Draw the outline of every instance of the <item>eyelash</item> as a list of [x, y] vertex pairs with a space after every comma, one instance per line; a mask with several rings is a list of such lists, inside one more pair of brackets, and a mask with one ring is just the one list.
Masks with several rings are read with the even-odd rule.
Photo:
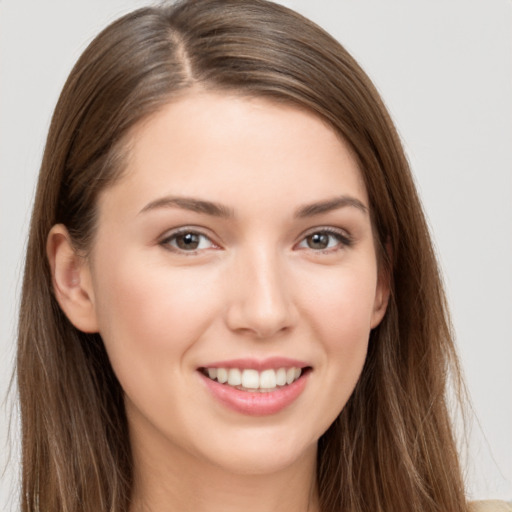
[[[211, 239], [210, 237], [199, 231], [189, 227], [185, 227], [176, 230], [159, 242], [159, 244], [168, 250], [184, 255], [189, 256], [195, 255], [200, 251], [212, 248], [216, 249], [220, 248]], [[322, 254], [335, 252], [344, 248], [349, 247], [353, 244], [353, 240], [346, 232], [332, 228], [326, 227], [324, 228], [317, 228], [304, 236], [296, 246], [301, 249], [309, 249], [316, 253]], [[181, 248], [176, 245], [176, 241], [179, 236], [192, 235], [204, 240], [208, 240], [211, 246], [206, 248], [199, 247], [192, 250], [188, 250]], [[301, 244], [306, 243], [308, 239], [315, 235], [327, 235], [328, 237], [336, 239], [337, 243], [334, 247], [329, 247], [322, 249], [314, 249], [310, 247], [301, 247]]]
[[168, 250], [178, 253], [183, 255], [190, 256], [196, 255], [199, 251], [206, 249], [206, 248], [197, 248], [193, 250], [186, 250], [172, 244], [173, 241], [176, 242], [177, 238], [181, 236], [192, 235], [209, 241], [212, 246], [207, 248], [212, 248], [218, 249], [219, 247], [212, 241], [210, 237], [199, 231], [195, 229], [188, 227], [184, 227], [186, 228], [181, 228], [174, 231], [159, 242], [159, 244]]
[[316, 228], [308, 233], [303, 237], [299, 243], [299, 248], [302, 243], [307, 243], [307, 239], [315, 235], [326, 235], [332, 238], [336, 239], [337, 243], [334, 247], [328, 247], [324, 249], [313, 249], [309, 247], [302, 247], [305, 249], [309, 249], [316, 253], [322, 254], [335, 252], [343, 249], [344, 248], [352, 246], [353, 242], [352, 238], [344, 231], [338, 229], [327, 227], [320, 228]]

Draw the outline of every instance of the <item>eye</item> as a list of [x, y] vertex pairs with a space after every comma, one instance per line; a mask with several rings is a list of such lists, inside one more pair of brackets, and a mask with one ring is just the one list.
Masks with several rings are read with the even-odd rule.
[[185, 229], [173, 233], [163, 239], [160, 243], [163, 246], [177, 252], [186, 252], [193, 253], [197, 251], [214, 248], [218, 248], [217, 247], [208, 236], [193, 230]]
[[301, 248], [310, 249], [314, 251], [324, 251], [335, 250], [336, 248], [340, 248], [351, 245], [351, 241], [349, 237], [338, 230], [328, 229], [322, 229], [309, 234], [299, 243], [298, 247]]

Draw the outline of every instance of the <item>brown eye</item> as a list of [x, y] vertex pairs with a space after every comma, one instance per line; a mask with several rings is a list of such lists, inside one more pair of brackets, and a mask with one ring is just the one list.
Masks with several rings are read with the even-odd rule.
[[196, 251], [207, 249], [216, 248], [215, 244], [206, 235], [193, 231], [180, 231], [172, 234], [160, 242], [161, 245], [176, 252], [188, 252], [192, 253]]
[[315, 251], [326, 251], [341, 249], [350, 246], [352, 242], [348, 234], [332, 229], [326, 229], [313, 232], [306, 236], [300, 243], [298, 247], [302, 249], [309, 249]]
[[187, 233], [181, 234], [175, 237], [177, 247], [183, 250], [195, 250], [199, 247], [200, 241], [200, 236], [195, 233]]
[[320, 233], [315, 233], [311, 235], [306, 238], [306, 242], [309, 248], [319, 250], [325, 249], [329, 247], [329, 243], [332, 237], [332, 235], [326, 233], [318, 232]]

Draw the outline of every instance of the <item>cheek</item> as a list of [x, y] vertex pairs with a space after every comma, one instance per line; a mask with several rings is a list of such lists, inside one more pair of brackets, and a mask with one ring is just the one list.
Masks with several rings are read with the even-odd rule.
[[336, 351], [360, 345], [362, 340], [367, 340], [370, 331], [375, 305], [375, 296], [377, 281], [376, 271], [373, 264], [341, 268], [336, 274], [323, 278], [317, 275], [314, 286], [312, 282], [307, 285], [303, 309], [304, 314], [309, 316], [319, 335], [328, 349]]
[[323, 418], [322, 428], [327, 429], [344, 407], [354, 389], [362, 371], [366, 358], [375, 296], [376, 274], [370, 266], [368, 271], [362, 272], [354, 270], [340, 273], [335, 280], [325, 280], [316, 287], [314, 294], [310, 295], [307, 308], [309, 310], [315, 338], [321, 342], [323, 349], [321, 365], [322, 388], [328, 390], [317, 403], [319, 417]]
[[[216, 302], [209, 291], [213, 288], [203, 279], [191, 279], [186, 271], [172, 272], [158, 265], [149, 265], [144, 259], [126, 257], [107, 267], [107, 260], [102, 260], [106, 265], [96, 273], [102, 278], [97, 280], [95, 302], [101, 334], [114, 369], [120, 381], [128, 387], [135, 374], [141, 383], [145, 377], [152, 382], [159, 375], [170, 376], [181, 363], [186, 352], [200, 336], [215, 316]], [[155, 371], [165, 365], [169, 365], [161, 372]]]

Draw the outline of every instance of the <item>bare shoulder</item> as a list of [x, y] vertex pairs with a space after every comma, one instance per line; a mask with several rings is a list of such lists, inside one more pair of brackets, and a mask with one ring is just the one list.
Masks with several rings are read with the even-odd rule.
[[470, 504], [470, 512], [512, 512], [512, 505], [510, 502], [506, 502], [497, 500], [486, 500], [484, 501], [475, 501]]

